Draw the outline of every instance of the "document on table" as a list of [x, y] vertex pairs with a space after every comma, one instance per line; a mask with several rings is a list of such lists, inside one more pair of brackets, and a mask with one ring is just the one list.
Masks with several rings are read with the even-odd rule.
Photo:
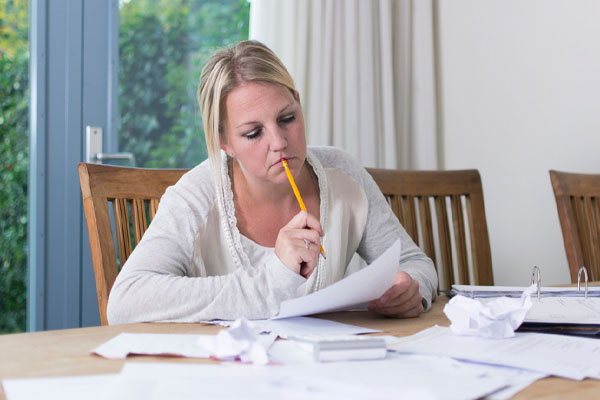
[[398, 398], [421, 399], [459, 399], [480, 398], [510, 384], [511, 379], [502, 374], [495, 375], [474, 365], [469, 365], [448, 358], [408, 355], [393, 355], [388, 359], [376, 361], [322, 363], [300, 366], [267, 366], [191, 364], [143, 363], [126, 363], [122, 371], [122, 376], [137, 379], [144, 378], [157, 383], [153, 398], [194, 398], [200, 395], [207, 398], [245, 398], [328, 399], [383, 399]]
[[342, 310], [377, 299], [381, 296], [393, 285], [398, 267], [401, 251], [401, 244], [399, 239], [370, 265], [323, 289], [305, 296], [285, 301], [281, 303], [279, 314], [272, 319], [277, 319], [307, 315], [326, 312]]
[[600, 355], [600, 341], [593, 339], [556, 335], [522, 332], [517, 332], [515, 337], [504, 339], [490, 339], [468, 336], [459, 336], [452, 333], [449, 328], [434, 326], [409, 337], [399, 338], [397, 342], [387, 347], [402, 353], [426, 354], [446, 356], [458, 359], [524, 369], [577, 380], [581, 380], [587, 377], [591, 378], [600, 379], [600, 358], [592, 355]]
[[125, 359], [129, 354], [142, 355], [163, 355], [198, 358], [208, 358], [211, 354], [202, 347], [197, 344], [198, 338], [202, 335], [184, 334], [163, 334], [141, 333], [121, 333], [103, 344], [92, 350], [93, 353], [108, 359]]
[[[329, 320], [319, 318], [305, 317], [290, 317], [290, 318], [271, 320], [252, 320], [251, 323], [263, 332], [273, 333], [282, 338], [286, 338], [291, 335], [313, 335], [317, 334], [322, 335], [352, 335], [370, 333], [377, 333], [382, 331], [374, 329], [361, 327]], [[234, 321], [210, 321], [209, 323], [227, 327], [231, 326]]]
[[600, 298], [590, 297], [586, 299], [582, 297], [545, 297], [538, 299], [532, 296], [532, 307], [525, 318], [525, 322], [553, 323], [562, 324], [600, 324]]
[[154, 388], [151, 382], [146, 379], [137, 379], [125, 378], [118, 374], [102, 374], [100, 375], [70, 376], [62, 377], [27, 378], [17, 379], [4, 379], [2, 383], [7, 400], [27, 400], [34, 399], [55, 400], [74, 399], [97, 400], [144, 400], [151, 399]]

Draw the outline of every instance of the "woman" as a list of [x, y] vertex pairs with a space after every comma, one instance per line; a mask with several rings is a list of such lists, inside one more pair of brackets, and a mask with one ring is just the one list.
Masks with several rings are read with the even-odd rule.
[[[332, 148], [307, 148], [300, 97], [286, 68], [268, 48], [258, 42], [244, 41], [230, 48], [216, 52], [203, 68], [198, 96], [210, 159], [185, 174], [177, 184], [165, 192], [154, 220], [119, 274], [110, 294], [107, 317], [110, 324], [143, 321], [196, 321], [214, 319], [233, 319], [243, 316], [250, 319], [267, 318], [276, 314], [282, 301], [319, 290], [343, 278], [349, 261], [357, 251], [369, 264], [399, 238], [403, 244], [395, 285], [369, 307], [373, 312], [396, 317], [415, 317], [428, 307], [436, 294], [437, 276], [432, 263], [413, 242], [398, 222], [370, 175], [345, 152]], [[301, 212], [281, 162], [282, 157], [286, 160], [308, 210]], [[324, 248], [327, 258], [320, 254], [320, 243]]]

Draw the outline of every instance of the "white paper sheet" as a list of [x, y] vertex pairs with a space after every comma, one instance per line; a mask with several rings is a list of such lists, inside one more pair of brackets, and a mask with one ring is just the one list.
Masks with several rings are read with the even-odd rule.
[[435, 326], [408, 337], [398, 339], [398, 343], [388, 346], [395, 350], [404, 353], [440, 355], [495, 365], [501, 365], [529, 370], [576, 380], [580, 380], [587, 377], [600, 379], [600, 358], [591, 355], [600, 353], [600, 341], [593, 339], [557, 335], [522, 332], [517, 332], [515, 337], [504, 339], [490, 339], [466, 336], [460, 336], [453, 334], [449, 328]]
[[323, 289], [305, 296], [282, 302], [279, 313], [274, 319], [293, 317], [333, 311], [347, 309], [353, 306], [374, 300], [380, 297], [393, 285], [401, 252], [401, 244], [398, 240], [370, 265]]
[[[278, 335], [279, 337], [286, 338], [290, 335], [311, 335], [315, 334], [332, 335], [350, 335], [382, 332], [379, 330], [366, 328], [319, 318], [305, 317], [290, 317], [290, 318], [271, 320], [254, 320], [251, 322], [263, 332], [272, 333]], [[234, 321], [219, 320], [207, 322], [217, 325], [227, 327], [231, 326]]]
[[[465, 364], [460, 367], [464, 370], [471, 367], [474, 375], [480, 374], [481, 375], [498, 377], [506, 380], [506, 387], [498, 390], [486, 396], [486, 399], [493, 400], [503, 400], [508, 399], [534, 382], [547, 376], [547, 374], [507, 367], [477, 363], [465, 362], [457, 360], [453, 362]], [[309, 352], [304, 351], [296, 346], [290, 341], [282, 340], [274, 343], [269, 350], [269, 356], [271, 360], [277, 363], [293, 366], [319, 364], [312, 356]], [[410, 354], [404, 354], [402, 360], [410, 359], [415, 360], [429, 360], [433, 364], [439, 359], [447, 359], [447, 357], [429, 356], [425, 356]], [[402, 338], [387, 335], [383, 336], [377, 336], [385, 339], [387, 345], [391, 348], [393, 344], [399, 342]], [[393, 353], [388, 353], [388, 358], [398, 360], [398, 356]]]
[[515, 336], [515, 331], [521, 324], [532, 305], [531, 296], [534, 286], [524, 291], [520, 299], [516, 298], [501, 297], [490, 299], [484, 302], [479, 299], [473, 299], [458, 295], [453, 297], [446, 305], [443, 311], [451, 322], [450, 328], [456, 335], [466, 335], [497, 339], [506, 338]]
[[105, 374], [103, 375], [94, 375], [59, 377], [15, 379], [4, 379], [2, 382], [5, 394], [7, 400], [29, 400], [33, 399], [56, 400], [122, 400], [147, 400], [155, 391], [154, 384], [146, 379], [130, 378], [122, 378], [120, 374]]
[[[130, 355], [173, 356], [195, 358], [208, 358], [217, 353], [226, 360], [232, 354], [224, 354], [223, 341], [219, 341], [215, 347], [215, 341], [218, 335], [170, 334], [134, 333], [122, 333], [90, 351], [94, 354], [110, 359], [123, 359]], [[255, 348], [251, 350], [250, 342], [254, 341], [264, 349], [268, 349], [275, 339], [277, 335], [259, 335], [255, 338], [242, 337], [238, 335], [239, 343], [248, 353], [241, 351], [236, 354], [242, 356], [244, 362], [253, 362], [254, 357], [261, 357], [255, 352], [260, 350]], [[233, 348], [233, 344], [229, 342], [229, 350]], [[206, 344], [205, 347], [198, 343]]]
[[132, 333], [122, 333], [92, 350], [93, 353], [108, 359], [125, 359], [129, 354], [146, 355], [157, 355], [176, 356], [198, 358], [207, 358], [211, 355], [207, 350], [197, 344], [199, 336], [213, 336], [211, 335], [174, 334]]
[[300, 366], [237, 366], [147, 363], [127, 363], [122, 370], [123, 377], [160, 379], [154, 398], [196, 398], [201, 395], [207, 398], [246, 398], [257, 399], [274, 398], [297, 399], [384, 399], [397, 398], [422, 399], [469, 399], [480, 398], [510, 384], [505, 376], [494, 376], [475, 367], [447, 358], [424, 356], [393, 355], [390, 359], [376, 361], [346, 362]]

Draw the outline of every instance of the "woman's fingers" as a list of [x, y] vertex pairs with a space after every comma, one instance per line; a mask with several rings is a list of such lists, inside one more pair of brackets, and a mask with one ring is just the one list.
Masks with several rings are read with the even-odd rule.
[[414, 280], [406, 272], [397, 272], [395, 284], [378, 299], [373, 301], [369, 305], [369, 309], [374, 312], [384, 315], [398, 318], [415, 317], [424, 311], [422, 301], [422, 297], [419, 291], [419, 286], [418, 282]]
[[[275, 252], [284, 265], [308, 279], [318, 262], [321, 232], [319, 223], [315, 224], [316, 219], [304, 211], [302, 211], [295, 216], [289, 223], [280, 230], [275, 246]], [[310, 223], [315, 229], [307, 229]]]
[[318, 219], [312, 215], [305, 211], [301, 211], [293, 217], [283, 229], [288, 228], [302, 228], [300, 229], [308, 228], [314, 230], [318, 232], [320, 236], [323, 236], [322, 228], [320, 223]]

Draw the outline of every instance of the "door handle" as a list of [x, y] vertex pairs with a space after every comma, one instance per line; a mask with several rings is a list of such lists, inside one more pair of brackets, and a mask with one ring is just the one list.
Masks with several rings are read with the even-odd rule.
[[102, 127], [90, 126], [86, 126], [86, 162], [91, 163], [101, 164], [105, 161], [114, 160], [128, 160], [132, 166], [135, 166], [135, 156], [129, 152], [107, 153], [102, 152], [103, 144], [103, 131]]
[[133, 154], [129, 152], [109, 153], [101, 153], [96, 154], [92, 156], [92, 160], [101, 163], [104, 161], [113, 160], [130, 160], [132, 165], [135, 165], [135, 158]]

